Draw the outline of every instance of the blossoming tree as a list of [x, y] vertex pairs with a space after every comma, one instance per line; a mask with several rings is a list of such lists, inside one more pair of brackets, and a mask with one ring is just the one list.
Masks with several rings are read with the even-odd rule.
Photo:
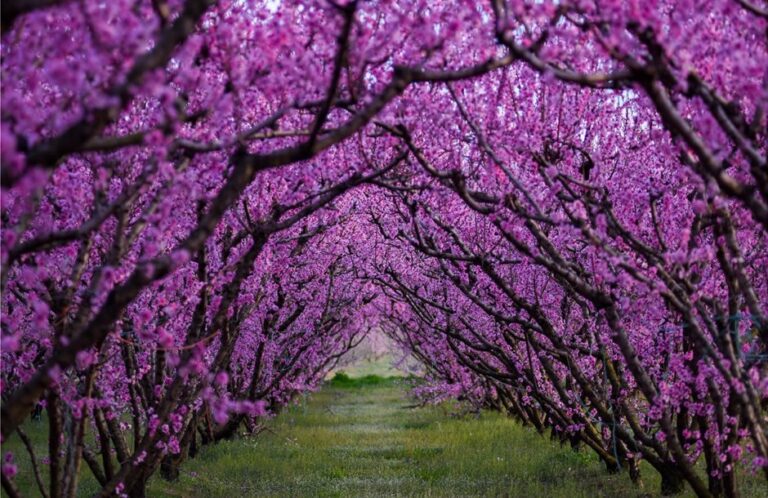
[[[373, 327], [382, 329], [423, 364], [428, 382], [418, 390], [427, 400], [453, 396], [502, 411], [553, 436], [596, 452], [610, 472], [626, 469], [637, 480], [641, 458], [661, 474], [664, 493], [679, 492], [686, 483], [700, 496], [738, 495], [738, 468], [747, 467], [768, 480], [768, 248], [768, 183], [766, 106], [768, 102], [768, 5], [754, 0], [629, 2], [601, 1], [378, 2], [157, 0], [3, 2], [2, 47], [2, 438], [19, 437], [25, 444], [41, 495], [75, 496], [81, 467], [99, 482], [101, 495], [143, 496], [147, 480], [157, 471], [170, 480], [201, 445], [258, 429], [258, 421], [318, 384], [335, 362]], [[49, 472], [43, 474], [23, 422], [41, 409], [47, 414]], [[21, 494], [14, 481], [16, 453], [2, 467], [2, 488], [13, 497]]]

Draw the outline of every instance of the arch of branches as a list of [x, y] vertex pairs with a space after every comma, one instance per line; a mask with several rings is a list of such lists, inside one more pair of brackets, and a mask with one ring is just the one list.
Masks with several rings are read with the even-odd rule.
[[[304, 392], [315, 389], [341, 356], [375, 327], [424, 365], [425, 383], [414, 393], [429, 402], [454, 397], [497, 410], [601, 458], [608, 472], [625, 472], [636, 481], [641, 459], [662, 476], [662, 492], [672, 494], [688, 486], [700, 497], [737, 496], [744, 471], [768, 481], [768, 143], [766, 115], [768, 100], [768, 5], [764, 0], [670, 1], [412, 1], [8, 0], [2, 5], [2, 439], [20, 437], [28, 451], [4, 456], [1, 483], [8, 496], [23, 496], [15, 481], [19, 460], [30, 459], [40, 494], [52, 498], [76, 496], [81, 472], [91, 472], [102, 488], [98, 495], [143, 496], [147, 480], [158, 471], [171, 480], [201, 446], [249, 431]], [[45, 455], [37, 454], [24, 429], [27, 419], [45, 411], [50, 436]]]

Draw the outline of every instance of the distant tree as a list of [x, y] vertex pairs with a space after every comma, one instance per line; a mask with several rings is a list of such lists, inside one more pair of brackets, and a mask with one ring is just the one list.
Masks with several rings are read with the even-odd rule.
[[[542, 432], [596, 452], [611, 472], [626, 468], [636, 480], [641, 458], [662, 475], [662, 492], [675, 493], [687, 483], [698, 496], [738, 496], [737, 468], [747, 467], [768, 481], [768, 163], [768, 47], [768, 3], [752, 0], [627, 2], [623, 1], [355, 2], [167, 0], [98, 2], [4, 1], [2, 31], [2, 438], [25, 437], [23, 424], [40, 405], [48, 417], [50, 472], [34, 467], [40, 493], [51, 498], [76, 496], [83, 461], [100, 485], [99, 495], [141, 496], [155, 471], [173, 480], [182, 462], [205, 444], [254, 429], [298, 394], [316, 388], [339, 357], [373, 328], [383, 330], [423, 365], [429, 382], [418, 390], [427, 400], [453, 397], [507, 412]], [[2, 466], [2, 485], [8, 496], [19, 496], [14, 479], [18, 454]]]

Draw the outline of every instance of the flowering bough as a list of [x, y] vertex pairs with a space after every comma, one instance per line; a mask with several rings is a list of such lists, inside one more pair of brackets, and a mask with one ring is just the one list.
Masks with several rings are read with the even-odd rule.
[[[663, 491], [673, 493], [687, 484], [700, 496], [737, 495], [739, 466], [768, 479], [768, 317], [768, 221], [766, 5], [741, 0], [716, 2], [704, 9], [687, 2], [361, 2], [89, 1], [4, 2], [2, 31], [2, 437], [22, 440], [41, 494], [53, 497], [76, 495], [80, 467], [87, 467], [107, 494], [142, 495], [151, 474], [175, 478], [181, 463], [208, 443], [259, 429], [259, 421], [319, 384], [333, 364], [372, 327], [382, 328], [424, 365], [430, 383], [419, 392], [430, 400], [451, 396], [506, 412], [544, 432], [597, 453], [610, 472], [626, 469], [637, 481], [642, 458], [661, 474]], [[47, 413], [49, 473], [42, 473], [22, 423], [40, 411]], [[20, 495], [14, 483], [20, 453], [5, 457], [1, 480], [8, 495]]]

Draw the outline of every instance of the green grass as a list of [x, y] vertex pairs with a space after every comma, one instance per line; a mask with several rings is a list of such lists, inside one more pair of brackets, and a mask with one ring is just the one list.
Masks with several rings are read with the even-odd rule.
[[[643, 489], [634, 487], [626, 474], [609, 475], [590, 451], [577, 452], [553, 442], [497, 413], [482, 413], [477, 416], [457, 417], [457, 406], [449, 405], [415, 408], [407, 396], [410, 380], [371, 374], [366, 378], [335, 377], [320, 391], [307, 397], [268, 423], [268, 428], [257, 437], [224, 442], [204, 448], [200, 455], [184, 464], [180, 480], [172, 484], [156, 476], [150, 481], [148, 497], [380, 497], [403, 496], [488, 496], [573, 498], [580, 497], [658, 497], [658, 478], [649, 466], [644, 468]], [[18, 481], [26, 496], [35, 496], [29, 467], [21, 466]], [[765, 496], [759, 480], [744, 482], [743, 497]], [[38, 445], [45, 445], [44, 423], [28, 431]], [[89, 478], [79, 495], [88, 496], [95, 490]], [[4, 450], [17, 443], [9, 441]]]
[[[2, 455], [11, 452], [15, 455], [15, 462], [18, 467], [18, 473], [14, 479], [17, 487], [24, 498], [30, 496], [37, 497], [41, 496], [34, 478], [30, 461], [27, 451], [17, 433], [13, 433], [2, 445]], [[41, 419], [36, 421], [27, 420], [23, 427], [34, 449], [42, 479], [45, 486], [49, 483], [50, 467], [42, 462], [43, 458], [48, 456], [48, 418], [44, 413]], [[78, 496], [91, 496], [99, 491], [100, 485], [83, 462], [78, 481]], [[91, 448], [95, 446], [92, 434], [88, 431], [86, 441]], [[8, 496], [3, 489], [2, 497]]]
[[332, 377], [336, 374], [342, 372], [353, 378], [358, 378], [370, 375], [376, 375], [382, 377], [402, 376], [406, 374], [403, 370], [396, 368], [393, 364], [396, 358], [390, 354], [375, 356], [370, 356], [358, 359], [350, 363], [337, 368], [329, 375]]
[[409, 379], [397, 376], [388, 376], [384, 377], [379, 375], [371, 374], [360, 377], [351, 377], [344, 371], [338, 371], [328, 382], [329, 386], [337, 388], [357, 388], [379, 386], [379, 387], [395, 385]]
[[269, 429], [256, 438], [221, 443], [205, 449], [199, 457], [185, 465], [179, 482], [171, 484], [156, 478], [151, 482], [150, 496], [228, 497], [350, 497], [439, 496], [613, 497], [657, 497], [658, 478], [645, 468], [644, 489], [635, 488], [626, 475], [608, 475], [592, 453], [574, 451], [556, 444], [496, 413], [483, 413], [476, 417], [456, 417], [452, 406], [414, 408], [406, 396], [407, 381], [373, 376], [367, 379], [335, 378], [324, 388], [270, 422]]

